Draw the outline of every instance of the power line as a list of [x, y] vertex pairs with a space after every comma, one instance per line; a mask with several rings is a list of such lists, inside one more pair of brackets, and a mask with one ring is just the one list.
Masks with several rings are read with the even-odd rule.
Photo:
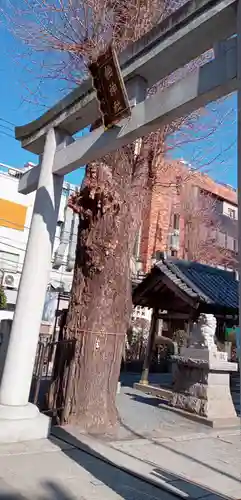
[[[69, 244], [69, 239], [61, 239], [60, 236], [55, 236], [55, 240], [61, 241], [61, 243]], [[7, 240], [11, 242], [17, 241], [12, 238], [8, 238], [10, 237], [0, 235], [0, 240]], [[25, 251], [25, 248], [18, 247], [14, 245], [11, 245], [11, 243], [7, 243], [3, 242], [3, 244], [8, 246], [12, 246], [17, 249]], [[26, 248], [27, 242], [27, 240], [25, 244], [24, 242], [23, 244]], [[66, 231], [66, 233], [71, 234], [71, 231]], [[1, 226], [0, 224], [0, 228], [6, 226]]]
[[[5, 130], [1, 130], [0, 128], [0, 133], [4, 135], [8, 136], [14, 139], [15, 139], [15, 137], [14, 130], [4, 123], [0, 123], [0, 127]], [[11, 132], [12, 132], [12, 134], [8, 133]], [[10, 125], [10, 122], [6, 122], [9, 123]], [[0, 120], [1, 122], [1, 118]], [[12, 125], [11, 126], [12, 128]]]
[[[6, 247], [11, 248], [25, 252], [26, 252], [26, 248], [21, 248], [14, 245], [8, 244], [10, 243], [4, 243], [4, 242], [1, 244], [8, 246]], [[2, 249], [2, 251], [0, 248], [0, 252], [4, 252], [6, 250]], [[0, 244], [1, 242], [1, 238], [5, 238], [6, 237], [1, 237], [0, 235]]]
[[1, 127], [12, 132], [13, 132], [12, 128], [8, 127], [7, 125], [3, 124], [0, 123], [0, 127]]
[[[52, 278], [50, 274], [49, 281], [51, 285], [51, 280], [56, 283], [62, 284], [67, 276], [73, 279], [73, 275], [72, 275], [69, 273], [62, 271], [60, 271], [58, 276], [52, 276]], [[14, 267], [8, 266], [10, 267], [0, 267], [0, 272], [5, 273], [10, 273], [16, 275], [21, 275], [22, 273], [22, 268], [21, 270], [17, 269], [12, 268]], [[14, 262], [7, 260], [9, 259], [0, 259], [0, 266], [2, 266], [2, 262], [8, 264], [6, 263], [10, 263], [12, 264]], [[71, 282], [67, 281], [66, 284], [70, 283]]]
[[2, 121], [13, 126], [14, 128], [16, 125], [14, 123], [1, 117], [0, 116], [0, 121]]
[[[2, 252], [11, 254], [12, 253], [7, 251], [8, 248], [12, 248], [15, 250], [22, 251], [20, 252], [26, 253], [26, 249], [27, 243], [26, 241], [25, 248], [22, 248], [7, 242], [10, 241], [8, 240], [12, 241], [14, 240], [7, 238], [9, 237], [1, 236], [0, 234], [0, 244], [4, 245], [7, 247], [5, 248], [0, 249], [0, 254]], [[62, 265], [67, 264], [68, 261], [64, 259]], [[68, 244], [69, 242], [69, 240], [65, 240], [61, 242]], [[53, 259], [52, 257], [51, 262], [54, 262], [54, 258]], [[5, 260], [3, 259], [5, 258], [1, 259], [1, 257], [0, 255], [0, 260]], [[9, 262], [13, 262], [14, 261], [8, 260]], [[57, 237], [58, 240], [61, 240], [59, 239], [61, 238]], [[3, 239], [8, 241], [2, 241]], [[12, 254], [15, 255], [20, 255], [18, 254]]]
[[[12, 265], [12, 267], [7, 270], [8, 269], [4, 269], [4, 271], [13, 272], [11, 273], [21, 274], [24, 263], [15, 263], [15, 262], [11, 260], [0, 256], [0, 263], [5, 262]], [[55, 272], [61, 275], [66, 275], [70, 277], [72, 277], [72, 271], [60, 271], [53, 269], [50, 271]], [[64, 260], [62, 264], [63, 265], [67, 264], [67, 260]], [[51, 259], [51, 263], [55, 262], [53, 261], [55, 260]], [[5, 252], [3, 251], [5, 250], [0, 250], [0, 255], [2, 251]], [[57, 281], [58, 275], [56, 278], [56, 282]], [[16, 268], [20, 268], [21, 266], [21, 270]], [[13, 255], [17, 255], [19, 254], [15, 254]]]
[[0, 130], [0, 134], [2, 134], [11, 138], [15, 140], [15, 137], [12, 135], [7, 133], [7, 132]]
[[[18, 247], [14, 245], [11, 245], [6, 243], [2, 243], [2, 244], [7, 246], [8, 247], [5, 249], [1, 249], [0, 247], [0, 261], [3, 260], [5, 260], [14, 264], [15, 264], [12, 260], [3, 258], [1, 258], [1, 252], [11, 254], [11, 252], [7, 252], [7, 248], [12, 248], [15, 250], [19, 250], [23, 252], [25, 255], [26, 251], [26, 247], [25, 249]], [[63, 260], [62, 266], [63, 265], [68, 263], [68, 261], [67, 260]], [[51, 258], [51, 263], [55, 262], [54, 261], [54, 258]], [[12, 253], [12, 255], [18, 255], [19, 257], [19, 254], [16, 254]], [[1, 243], [1, 238], [0, 240], [0, 245]], [[24, 265], [22, 264], [17, 264], [20, 265]]]

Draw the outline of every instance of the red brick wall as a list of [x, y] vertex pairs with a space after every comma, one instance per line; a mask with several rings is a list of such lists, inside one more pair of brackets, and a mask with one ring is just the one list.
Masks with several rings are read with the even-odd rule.
[[[143, 217], [140, 252], [145, 272], [150, 269], [152, 255], [157, 251], [168, 251], [168, 236], [172, 226], [172, 218], [180, 199], [178, 192], [177, 179], [181, 186], [185, 183], [199, 186], [217, 197], [221, 198], [232, 204], [237, 205], [237, 193], [232, 189], [217, 183], [208, 176], [195, 171], [189, 171], [185, 165], [176, 161], [170, 161], [167, 163], [160, 163], [157, 172], [156, 179], [149, 197], [148, 206], [143, 215]], [[180, 249], [178, 253], [178, 258], [184, 258], [183, 241], [183, 221], [180, 219]]]

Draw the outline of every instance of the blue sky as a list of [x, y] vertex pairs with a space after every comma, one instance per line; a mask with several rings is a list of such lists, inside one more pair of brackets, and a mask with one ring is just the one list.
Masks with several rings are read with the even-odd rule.
[[[18, 57], [18, 53], [21, 52], [21, 48], [15, 39], [5, 30], [0, 25], [0, 41], [1, 47], [5, 47], [1, 53], [0, 68], [0, 88], [1, 92], [0, 111], [0, 163], [4, 163], [17, 168], [21, 168], [27, 161], [38, 162], [38, 157], [22, 149], [20, 143], [14, 139], [14, 125], [22, 125], [28, 123], [43, 113], [47, 108], [44, 102], [31, 96], [28, 88], [35, 90], [37, 84], [37, 80], [32, 72], [29, 73], [29, 82], [28, 79], [28, 70], [27, 61]], [[54, 104], [62, 94], [59, 91], [59, 86], [48, 82], [45, 91], [48, 96], [48, 102]], [[69, 181], [77, 184], [81, 183], [85, 169], [81, 168], [66, 177]]]
[[[236, 94], [232, 95], [218, 103], [212, 103], [208, 108], [206, 113], [191, 127], [187, 127], [170, 137], [169, 142], [170, 148], [168, 154], [173, 158], [181, 158], [187, 161], [197, 168], [207, 173], [220, 182], [237, 186], [237, 162], [236, 139], [237, 135], [236, 126], [236, 111], [237, 107]], [[38, 158], [22, 149], [20, 144], [14, 138], [14, 125], [21, 125], [29, 122], [41, 114], [44, 109], [40, 98], [38, 103], [29, 102], [29, 91], [25, 88], [28, 83], [28, 75], [26, 71], [27, 59], [18, 59], [15, 55], [19, 50], [19, 43], [2, 28], [0, 32], [0, 38], [1, 48], [5, 47], [5, 51], [1, 53], [0, 70], [1, 93], [0, 112], [0, 162], [20, 168], [28, 161], [36, 162]], [[50, 103], [54, 104], [59, 96], [55, 82], [46, 88]], [[79, 169], [68, 176], [69, 181], [78, 184], [82, 181], [83, 169]], [[29, 73], [29, 86], [33, 89], [33, 74]]]
[[172, 136], [169, 141], [170, 150], [168, 154], [173, 158], [182, 158], [190, 163], [196, 168], [212, 177], [216, 180], [237, 187], [237, 94], [233, 93], [220, 101], [211, 104], [207, 106], [206, 113], [197, 120], [193, 128], [189, 126]]

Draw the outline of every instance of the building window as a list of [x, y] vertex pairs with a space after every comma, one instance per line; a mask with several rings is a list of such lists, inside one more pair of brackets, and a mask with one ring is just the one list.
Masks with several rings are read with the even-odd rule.
[[139, 228], [136, 235], [133, 251], [133, 256], [136, 258], [134, 259], [138, 259], [138, 258], [140, 254], [141, 235], [141, 228]]
[[174, 212], [173, 219], [173, 229], [178, 230], [179, 230], [180, 226], [180, 215], [175, 213]]
[[234, 241], [235, 241], [233, 237], [227, 235], [226, 244], [226, 248], [231, 251], [234, 251], [235, 249], [234, 245], [235, 245]]
[[182, 177], [180, 176], [176, 176], [176, 191], [179, 196], [181, 192], [182, 181]]
[[237, 206], [226, 202], [227, 201], [223, 201], [223, 209], [222, 211], [224, 215], [234, 220], [237, 220], [238, 218], [238, 210]]
[[15, 254], [3, 251], [0, 251], [0, 269], [6, 271], [15, 271], [15, 273], [18, 269], [19, 259], [19, 254]]
[[219, 231], [218, 234], [218, 243], [220, 247], [225, 248], [226, 248], [226, 234], [222, 232]]
[[177, 258], [177, 250], [171, 250], [171, 256]]
[[231, 251], [232, 252], [238, 252], [238, 240], [222, 232], [218, 232], [218, 242], [219, 246], [226, 249]]
[[235, 209], [229, 208], [228, 209], [228, 216], [232, 219], [236, 219], [236, 213]]

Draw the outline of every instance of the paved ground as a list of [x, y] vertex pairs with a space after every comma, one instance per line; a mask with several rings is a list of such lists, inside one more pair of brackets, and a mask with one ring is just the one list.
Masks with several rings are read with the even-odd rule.
[[122, 424], [115, 438], [107, 436], [98, 440], [81, 434], [77, 429], [66, 427], [58, 435], [80, 447], [96, 453], [121, 467], [130, 468], [135, 474], [139, 472], [149, 480], [156, 480], [160, 486], [166, 488], [175, 488], [177, 493], [183, 498], [214, 500], [229, 498], [241, 499], [241, 432], [240, 428], [216, 431], [202, 424], [193, 422], [181, 416], [158, 407], [158, 400], [135, 390], [132, 387], [134, 376], [127, 376], [125, 380], [120, 393], [117, 397], [117, 403]]
[[[139, 381], [140, 376], [133, 374], [124, 374], [122, 377], [122, 387], [120, 395], [117, 396], [117, 405], [123, 426], [119, 430], [118, 439], [129, 439], [137, 437], [149, 437], [153, 438], [164, 437], [171, 435], [179, 435], [200, 433], [210, 435], [213, 431], [206, 426], [182, 417], [175, 413], [159, 407], [159, 401], [156, 397], [149, 396], [132, 388], [133, 384]], [[169, 385], [171, 380], [171, 375], [167, 374], [155, 374], [150, 376], [149, 381], [155, 383], [160, 383], [164, 387]], [[233, 396], [237, 412], [239, 409], [239, 387], [236, 387]]]
[[[205, 432], [210, 434], [210, 429], [198, 423], [186, 419], [179, 415], [158, 406], [160, 401], [156, 398], [135, 390], [133, 387], [134, 382], [139, 381], [140, 376], [133, 374], [122, 375], [122, 386], [120, 395], [117, 396], [117, 405], [123, 426], [119, 430], [118, 439], [129, 439], [139, 437], [147, 437], [156, 438], [165, 436], [170, 433], [176, 433], [180, 434]], [[170, 376], [167, 374], [157, 375], [150, 375], [150, 382], [157, 383], [162, 379], [162, 386], [170, 384]]]
[[[116, 398], [122, 424], [115, 438], [108, 436], [98, 439], [82, 434], [75, 428], [54, 429], [55, 437], [51, 436], [50, 440], [0, 446], [0, 500], [136, 500], [175, 500], [173, 493], [183, 499], [214, 500], [241, 499], [241, 429], [216, 432], [203, 425], [192, 422], [178, 415], [157, 407], [159, 401], [132, 389], [134, 376], [126, 377], [121, 392]], [[162, 383], [168, 382], [168, 376]], [[132, 475], [125, 473], [132, 470]], [[139, 474], [145, 481], [140, 481]], [[57, 435], [61, 440], [56, 439]]]
[[173, 496], [151, 485], [137, 479], [121, 471], [102, 462], [70, 445], [65, 445], [57, 440], [51, 441], [38, 441], [13, 445], [0, 446], [0, 500], [119, 500], [123, 499], [130, 500], [176, 500]]
[[205, 492], [210, 490], [219, 494], [238, 499], [241, 499], [241, 447], [240, 432], [231, 431], [230, 434], [213, 435], [208, 437], [199, 435], [194, 436], [181, 436], [159, 439], [151, 442], [148, 440], [139, 440], [112, 442], [110, 445], [128, 455], [149, 463], [153, 468], [153, 474], [169, 479], [169, 482], [189, 494], [194, 498], [199, 498], [201, 489]]
[[[147, 462], [167, 474], [183, 476], [185, 480], [234, 498], [241, 498], [241, 427], [234, 429], [219, 431], [213, 430], [206, 426], [191, 421], [158, 406], [158, 400], [135, 390], [131, 386], [133, 377], [127, 376], [123, 382], [121, 394], [116, 398], [123, 426], [116, 440], [109, 443], [116, 449]], [[193, 487], [183, 488], [194, 496], [200, 496], [199, 486]], [[236, 404], [239, 397], [239, 387], [234, 394]], [[168, 375], [163, 380], [163, 385], [168, 382]], [[180, 486], [179, 478], [175, 484]], [[153, 376], [154, 380], [161, 377]]]

